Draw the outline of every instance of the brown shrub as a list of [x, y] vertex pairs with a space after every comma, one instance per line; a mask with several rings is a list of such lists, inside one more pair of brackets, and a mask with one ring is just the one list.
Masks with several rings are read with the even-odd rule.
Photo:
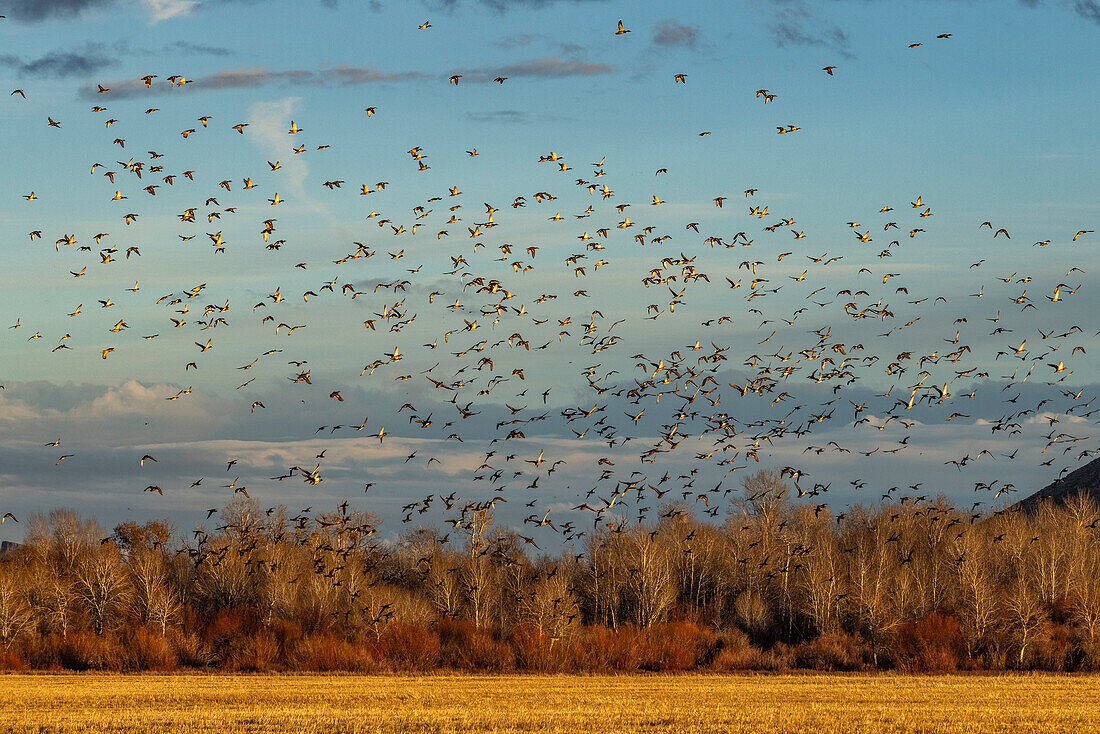
[[229, 670], [249, 672], [264, 672], [272, 670], [277, 666], [280, 655], [280, 647], [277, 637], [271, 630], [263, 629], [243, 640], [236, 639], [231, 651], [223, 659], [223, 667]]
[[652, 627], [645, 631], [642, 657], [639, 667], [645, 670], [664, 671], [690, 670], [711, 660], [714, 656], [718, 635], [712, 631], [702, 628], [692, 622], [672, 622]]
[[172, 671], [176, 669], [177, 663], [177, 656], [168, 640], [156, 632], [152, 632], [144, 627], [137, 627], [130, 632], [124, 646], [127, 657], [127, 669], [142, 671]]
[[574, 634], [555, 643], [555, 656], [557, 660], [558, 669], [562, 672], [574, 673], [583, 672], [603, 672], [602, 668], [598, 667], [595, 652], [591, 643], [593, 636], [590, 628], [581, 628]]
[[251, 661], [250, 656], [257, 651], [247, 649], [251, 643], [251, 632], [255, 628], [254, 617], [250, 610], [241, 608], [233, 608], [220, 611], [207, 621], [206, 626], [199, 626], [204, 641], [212, 652], [217, 663], [222, 667], [228, 669], [246, 669]]
[[903, 624], [898, 629], [895, 636], [894, 652], [900, 668], [915, 672], [955, 672], [965, 649], [965, 640], [961, 632], [958, 620], [950, 614], [932, 613], [916, 621]]
[[634, 671], [638, 669], [642, 659], [643, 636], [638, 627], [627, 625], [616, 630], [600, 626], [586, 628], [576, 640], [578, 648], [575, 665], [580, 669], [599, 673]]
[[277, 659], [279, 667], [289, 667], [292, 656], [303, 635], [301, 627], [297, 622], [288, 620], [275, 619], [268, 624], [266, 628], [275, 640], [278, 647], [278, 654]]
[[793, 650], [790, 646], [781, 643], [776, 645], [772, 648], [761, 653], [761, 669], [774, 672], [778, 672], [787, 671], [795, 667], [795, 660]]
[[715, 653], [710, 664], [711, 669], [720, 672], [725, 672], [745, 670], [759, 670], [766, 669], [764, 656], [761, 650], [753, 647], [747, 635], [741, 630], [735, 628], [723, 633], [717, 640]]
[[511, 648], [515, 658], [516, 669], [534, 672], [550, 672], [560, 669], [561, 658], [554, 649], [555, 642], [537, 626], [526, 624], [516, 625], [511, 632], [510, 639]]
[[213, 651], [197, 633], [169, 632], [169, 641], [176, 652], [178, 665], [191, 668], [204, 669], [214, 664], [216, 657]]
[[940, 647], [934, 647], [924, 651], [913, 660], [911, 668], [914, 672], [941, 673], [949, 673], [958, 671], [959, 658], [948, 649]]
[[219, 611], [204, 624], [200, 623], [200, 627], [206, 639], [215, 643], [221, 643], [248, 636], [254, 627], [254, 616], [250, 609], [240, 608], [232, 608]]
[[23, 657], [13, 650], [6, 650], [0, 649], [0, 671], [21, 671], [28, 670], [30, 667], [28, 663]]
[[291, 659], [293, 669], [320, 672], [371, 672], [377, 669], [377, 662], [368, 645], [342, 640], [329, 631], [305, 637], [297, 646]]
[[487, 630], [476, 628], [471, 622], [464, 620], [445, 620], [439, 624], [442, 663], [444, 667], [460, 670], [471, 670], [500, 672], [515, 669], [515, 658], [509, 645], [495, 640]]
[[846, 633], [836, 632], [824, 634], [792, 648], [795, 667], [831, 671], [845, 671], [856, 670], [862, 667], [862, 652], [857, 640]]
[[390, 625], [383, 632], [378, 643], [379, 654], [393, 669], [408, 671], [430, 671], [436, 669], [440, 663], [441, 646], [439, 637], [432, 629], [398, 622]]
[[34, 650], [34, 655], [31, 660], [35, 668], [58, 670], [63, 669], [77, 671], [84, 671], [93, 668], [97, 656], [87, 635], [77, 632], [72, 632], [65, 636], [55, 633], [51, 633], [45, 636]]
[[1078, 669], [1082, 671], [1095, 672], [1100, 670], [1100, 637], [1091, 637], [1082, 632], [1079, 636], [1077, 647], [1079, 651]]
[[1029, 652], [1026, 663], [1029, 667], [1052, 671], [1066, 671], [1074, 668], [1074, 648], [1069, 629], [1062, 625], [1048, 623], [1043, 625], [1035, 636], [1033, 644], [1029, 646]]

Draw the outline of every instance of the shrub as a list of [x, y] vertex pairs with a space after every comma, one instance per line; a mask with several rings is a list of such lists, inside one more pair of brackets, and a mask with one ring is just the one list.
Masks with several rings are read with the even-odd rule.
[[249, 672], [264, 672], [272, 670], [277, 664], [280, 653], [279, 643], [274, 633], [266, 628], [243, 640], [237, 640], [231, 652], [223, 658], [223, 666], [228, 669]]
[[511, 670], [515, 668], [515, 659], [511, 649], [506, 643], [495, 641], [488, 631], [476, 628], [471, 622], [464, 620], [445, 620], [439, 624], [442, 660], [443, 666], [460, 670], [473, 670], [499, 672]]
[[958, 620], [952, 615], [937, 613], [931, 613], [916, 621], [901, 625], [897, 631], [894, 648], [900, 667], [916, 672], [952, 672], [957, 670], [959, 661], [965, 649], [965, 641], [961, 633]]
[[1078, 669], [1083, 671], [1094, 672], [1100, 670], [1100, 637], [1091, 637], [1084, 633], [1081, 633], [1077, 646], [1080, 653], [1079, 658]]
[[851, 636], [844, 633], [835, 632], [825, 634], [794, 647], [793, 654], [796, 667], [830, 671], [848, 671], [862, 668], [862, 654], [858, 642]]
[[516, 669], [534, 672], [549, 672], [559, 669], [561, 660], [554, 649], [554, 641], [535, 625], [521, 624], [513, 628], [510, 637], [511, 648], [515, 658]]
[[219, 643], [231, 641], [235, 638], [242, 638], [248, 635], [254, 627], [254, 616], [250, 610], [242, 608], [233, 608], [219, 611], [203, 625], [200, 625], [205, 637], [212, 642]]
[[93, 666], [94, 654], [86, 636], [75, 631], [64, 636], [52, 632], [43, 638], [32, 661], [35, 667], [56, 670], [64, 669], [78, 671], [88, 670]]
[[321, 672], [343, 671], [348, 672], [371, 672], [377, 668], [376, 661], [368, 646], [340, 639], [330, 632], [326, 632], [305, 637], [297, 646], [292, 660], [294, 669]]
[[177, 664], [177, 656], [167, 639], [158, 633], [150, 632], [146, 627], [136, 627], [129, 635], [124, 647], [127, 657], [127, 668], [131, 670], [148, 671], [174, 671]]
[[169, 639], [176, 652], [178, 665], [191, 668], [205, 669], [212, 665], [216, 659], [214, 652], [202, 639], [199, 635], [193, 632], [189, 633], [177, 632], [169, 634]]
[[672, 622], [652, 627], [645, 631], [643, 652], [640, 667], [645, 670], [658, 671], [692, 670], [701, 662], [708, 662], [714, 655], [718, 635], [691, 622]]
[[630, 624], [615, 630], [600, 626], [586, 629], [581, 637], [580, 644], [584, 646], [585, 669], [595, 672], [625, 672], [637, 670], [642, 659], [642, 636], [638, 628]]
[[752, 646], [748, 636], [737, 628], [724, 632], [716, 642], [716, 650], [710, 665], [711, 669], [721, 672], [726, 672], [744, 670], [758, 670], [765, 669], [764, 656], [760, 650]]
[[420, 671], [429, 671], [439, 667], [441, 648], [439, 637], [433, 630], [424, 627], [402, 623], [395, 623], [390, 625], [383, 631], [378, 644], [380, 656], [390, 664], [392, 668], [399, 670]]
[[1040, 628], [1034, 639], [1034, 643], [1029, 646], [1029, 654], [1026, 659], [1030, 667], [1053, 671], [1066, 671], [1075, 667], [1073, 663], [1074, 649], [1068, 629], [1062, 625], [1046, 623]]
[[234, 608], [220, 611], [213, 616], [201, 630], [204, 640], [208, 645], [218, 663], [224, 668], [237, 669], [252, 651], [246, 650], [254, 623], [253, 615], [248, 609]]
[[28, 670], [30, 666], [25, 659], [13, 650], [6, 650], [0, 649], [0, 671], [21, 671]]
[[780, 643], [772, 648], [761, 653], [761, 668], [768, 671], [775, 672], [787, 671], [795, 667], [795, 660], [792, 648], [784, 644]]
[[278, 654], [277, 659], [279, 667], [289, 667], [293, 653], [302, 638], [302, 630], [300, 625], [295, 621], [276, 619], [268, 624], [266, 628], [273, 637], [278, 647]]

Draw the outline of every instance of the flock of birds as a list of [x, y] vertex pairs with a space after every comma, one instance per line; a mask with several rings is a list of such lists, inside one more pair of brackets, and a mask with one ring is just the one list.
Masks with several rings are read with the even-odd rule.
[[[672, 227], [660, 209], [675, 192], [662, 190], [647, 201], [623, 201], [607, 157], [586, 166], [561, 151], [540, 152], [531, 165], [560, 174], [559, 184], [489, 203], [435, 177], [426, 146], [408, 149], [409, 167], [386, 180], [353, 182], [351, 170], [307, 185], [360, 209], [371, 232], [327, 260], [286, 258], [304, 239], [280, 227], [281, 212], [295, 199], [278, 158], [257, 171], [224, 170], [220, 161], [157, 151], [200, 145], [204, 136], [249, 136], [252, 122], [197, 115], [185, 130], [159, 130], [165, 144], [135, 145], [136, 118], [159, 114], [153, 106], [129, 116], [112, 102], [111, 85], [98, 84], [90, 113], [103, 124], [98, 159], [87, 163], [90, 192], [116, 226], [79, 233], [45, 208], [41, 226], [26, 233], [31, 245], [53, 244], [65, 279], [109, 272], [116, 287], [94, 303], [59, 306], [57, 313], [11, 314], [5, 349], [36, 348], [122, 361], [138, 354], [142, 342], [194, 344], [189, 359], [162, 368], [181, 388], [164, 396], [169, 408], [199, 392], [186, 384], [226, 342], [240, 343], [242, 331], [280, 340], [217, 378], [231, 397], [248, 392], [242, 409], [256, 420], [289, 389], [299, 400], [330, 405], [332, 420], [310, 434], [331, 437], [333, 449], [356, 438], [414, 446], [401, 463], [446, 470], [439, 481], [455, 484], [402, 505], [402, 521], [418, 523], [433, 505], [456, 528], [502, 503], [525, 504], [522, 541], [541, 549], [539, 533], [557, 533], [565, 543], [583, 536], [587, 522], [621, 528], [632, 511], [639, 520], [687, 512], [718, 517], [737, 486], [729, 477], [737, 470], [767, 465], [776, 446], [797, 444], [804, 459], [781, 468], [800, 498], [821, 498], [832, 486], [815, 480], [814, 456], [898, 456], [925, 425], [972, 419], [966, 403], [986, 380], [1003, 392], [1003, 414], [974, 427], [975, 448], [945, 462], [959, 470], [982, 461], [1015, 461], [1019, 449], [994, 451], [980, 442], [1021, 434], [1028, 419], [1046, 423], [1043, 464], [1095, 455], [1075, 417], [1090, 419], [1094, 397], [1066, 383], [1091, 338], [1065, 309], [1087, 276], [1076, 266], [1055, 281], [1025, 272], [993, 273], [962, 304], [935, 293], [912, 293], [904, 266], [889, 266], [896, 252], [921, 246], [936, 211], [921, 195], [851, 217], [847, 243], [808, 231], [782, 201], [767, 202], [757, 186], [714, 194], [712, 222], [682, 220]], [[161, 239], [129, 244], [128, 227], [155, 217], [166, 199], [176, 208], [171, 221], [157, 220], [188, 249], [188, 285], [152, 297], [126, 270], [155, 249], [170, 249]], [[226, 253], [244, 248], [274, 259], [298, 288], [274, 280], [258, 303], [213, 282]], [[377, 415], [316, 364], [351, 345], [373, 355], [362, 361], [358, 384], [409, 397], [394, 414]], [[300, 117], [285, 125], [285, 156], [314, 158], [334, 147], [311, 135], [324, 124]], [[301, 315], [318, 304], [340, 320], [334, 342], [305, 354], [293, 341], [323, 325]], [[317, 485], [324, 481], [327, 448], [270, 479]], [[1035, 243], [1037, 272], [1046, 252], [1086, 240], [1093, 230], [1081, 227]], [[265, 497], [233, 471], [248, 461], [226, 456], [225, 494]], [[143, 87], [168, 97], [192, 79], [146, 74]], [[65, 206], [68, 198], [33, 189], [24, 195], [25, 206]], [[480, 439], [486, 442], [466, 480], [452, 466]], [[983, 220], [973, 231], [998, 242], [1012, 242], [1008, 228]], [[55, 466], [76, 458], [60, 436], [45, 445]], [[1016, 490], [1011, 481], [975, 482], [991, 501]], [[109, 313], [110, 328], [82, 331], [88, 311]], [[1044, 396], [1031, 405], [1019, 403], [1027, 381], [1046, 385]], [[540, 243], [513, 245], [529, 229], [561, 231]], [[419, 200], [410, 208], [389, 207], [396, 189]], [[50, 115], [42, 123], [63, 136], [70, 121]], [[761, 88], [745, 100], [771, 104], [779, 94]], [[160, 462], [150, 451], [132, 461], [144, 472]], [[630, 281], [614, 261], [643, 262]], [[1046, 331], [1027, 325], [1038, 310], [1052, 325]], [[173, 488], [153, 481], [143, 491], [166, 497]], [[386, 111], [377, 105], [363, 108], [364, 122]], [[1002, 359], [1013, 367], [1009, 375], [989, 372]], [[657, 163], [654, 181], [668, 180], [670, 168]], [[963, 271], [987, 272], [992, 266], [983, 259]], [[784, 122], [776, 131], [787, 136], [803, 128]], [[689, 73], [675, 73], [669, 83], [688, 85]], [[10, 93], [19, 102], [33, 94], [22, 87]], [[487, 151], [466, 149], [471, 166]], [[181, 110], [194, 96], [164, 102]], [[459, 88], [464, 76], [454, 73], [445, 82]], [[571, 491], [577, 501], [550, 506]], [[613, 35], [631, 33], [620, 20]], [[869, 495], [858, 477], [850, 486]], [[651, 301], [634, 309], [631, 297]]]

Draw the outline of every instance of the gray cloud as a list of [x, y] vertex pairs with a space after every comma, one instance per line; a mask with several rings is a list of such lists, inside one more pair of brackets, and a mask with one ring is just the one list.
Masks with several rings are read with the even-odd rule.
[[843, 30], [835, 24], [829, 24], [819, 18], [805, 5], [780, 8], [769, 27], [777, 47], [794, 46], [817, 46], [831, 49], [846, 58], [851, 58], [848, 39]]
[[545, 56], [525, 61], [491, 68], [473, 69], [461, 69], [451, 73], [462, 74], [464, 81], [486, 81], [498, 76], [511, 77], [527, 77], [560, 78], [576, 76], [592, 76], [613, 73], [614, 68], [604, 63], [590, 63], [577, 60], [564, 60], [557, 56]]
[[490, 110], [466, 113], [465, 119], [476, 122], [492, 122], [508, 124], [514, 124], [529, 123], [535, 121], [565, 121], [575, 119], [567, 116], [557, 115], [531, 114], [524, 111], [504, 109], [500, 110]]
[[[4, 14], [13, 20], [32, 23], [58, 19], [68, 19], [78, 17], [88, 10], [116, 7], [125, 4], [120, 0], [10, 0], [6, 3]], [[258, 0], [219, 0], [215, 3], [207, 0], [207, 4], [254, 3]], [[329, 8], [336, 8], [339, 0], [320, 0], [320, 4]], [[377, 10], [380, 6], [376, 0], [370, 2], [372, 9]]]
[[[196, 79], [185, 85], [173, 88], [161, 81], [148, 88], [140, 79], [120, 80], [104, 83], [113, 98], [143, 97], [170, 91], [191, 92], [207, 90], [254, 88], [273, 85], [346, 86], [414, 81], [436, 78], [435, 75], [415, 71], [405, 72], [385, 72], [375, 68], [340, 65], [317, 71], [299, 69], [275, 71], [263, 67], [223, 70], [209, 76]], [[466, 81], [487, 81], [497, 76], [559, 78], [575, 76], [591, 76], [612, 73], [614, 68], [606, 64], [564, 60], [555, 56], [547, 56], [488, 69], [466, 69], [453, 72], [462, 75]], [[98, 98], [95, 85], [86, 85], [79, 91], [83, 98]]]
[[522, 46], [526, 46], [535, 41], [546, 40], [546, 36], [539, 34], [518, 34], [505, 37], [497, 41], [495, 45], [499, 48], [509, 50]]
[[520, 77], [552, 77], [589, 76], [613, 73], [613, 67], [600, 63], [588, 63], [580, 61], [565, 61], [555, 56], [549, 56], [504, 66], [499, 70], [501, 74]]
[[[188, 92], [262, 87], [272, 85], [344, 86], [364, 84], [409, 81], [428, 78], [427, 74], [416, 72], [387, 73], [368, 67], [354, 67], [342, 65], [321, 71], [299, 70], [272, 71], [263, 67], [225, 70], [194, 80], [183, 86], [175, 87], [174, 91]], [[148, 96], [174, 90], [168, 84], [160, 83], [147, 88], [141, 80], [133, 79], [106, 83], [112, 98], [124, 98]], [[84, 98], [96, 97], [96, 89], [92, 86], [85, 86], [79, 92]]]
[[659, 22], [655, 30], [653, 41], [656, 45], [675, 47], [675, 46], [694, 47], [698, 39], [698, 28], [682, 24], [672, 19], [666, 19]]
[[25, 60], [13, 55], [0, 55], [0, 65], [14, 69], [18, 75], [32, 77], [48, 77], [57, 78], [73, 76], [86, 76], [113, 65], [116, 61], [100, 44], [89, 44], [81, 51], [52, 51], [36, 59]]
[[36, 22], [57, 18], [71, 18], [77, 16], [87, 9], [110, 6], [115, 4], [116, 0], [10, 0], [6, 8], [6, 15], [13, 20]]
[[1073, 7], [1074, 11], [1081, 17], [1094, 23], [1100, 26], [1100, 5], [1094, 0], [1077, 0]]
[[471, 121], [480, 122], [525, 123], [530, 121], [531, 117], [528, 113], [522, 111], [512, 110], [494, 110], [490, 111], [485, 111], [469, 113], [465, 116]]
[[59, 78], [91, 75], [116, 65], [120, 57], [141, 56], [162, 56], [166, 54], [176, 54], [218, 56], [231, 56], [234, 52], [229, 48], [178, 41], [159, 49], [135, 47], [124, 39], [109, 44], [89, 43], [80, 48], [51, 51], [37, 58], [27, 59], [11, 54], [0, 54], [0, 65], [14, 70], [19, 76], [41, 78]]
[[165, 47], [165, 52], [175, 52], [192, 55], [221, 56], [228, 56], [233, 55], [233, 50], [224, 47], [196, 44], [185, 41], [178, 41]]
[[[504, 12], [513, 8], [520, 8], [539, 9], [551, 6], [558, 3], [567, 2], [575, 4], [600, 2], [604, 2], [607, 0], [469, 0], [487, 7], [498, 12]], [[462, 5], [464, 0], [429, 0], [425, 3], [430, 7], [434, 7], [443, 10], [452, 10]]]

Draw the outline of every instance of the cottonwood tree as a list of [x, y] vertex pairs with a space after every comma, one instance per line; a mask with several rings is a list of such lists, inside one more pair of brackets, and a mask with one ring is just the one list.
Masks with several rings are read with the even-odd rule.
[[86, 550], [79, 559], [74, 570], [74, 578], [79, 595], [92, 622], [94, 632], [99, 635], [115, 620], [118, 613], [124, 606], [130, 593], [130, 589], [117, 546], [111, 543], [101, 543]]
[[178, 585], [178, 570], [167, 553], [174, 534], [174, 524], [167, 520], [150, 522], [142, 525], [132, 522], [124, 523], [115, 527], [113, 538], [125, 559], [125, 566], [132, 602], [143, 622], [156, 624], [163, 638], [169, 625], [182, 611], [182, 600]]
[[1044, 566], [1038, 559], [1041, 553], [1032, 540], [1030, 523], [1023, 516], [1010, 517], [1002, 514], [999, 527], [1003, 531], [998, 534], [1000, 554], [998, 566], [1002, 569], [1003, 583], [1004, 612], [1011, 631], [1015, 633], [1018, 650], [1017, 667], [1023, 667], [1029, 647], [1033, 641], [1036, 633], [1047, 619], [1042, 596], [1043, 581], [1040, 577]]
[[799, 577], [799, 587], [802, 604], [814, 627], [820, 633], [834, 632], [840, 626], [840, 605], [843, 586], [844, 567], [835, 536], [830, 527], [831, 515], [825, 514], [815, 523], [811, 523], [805, 538], [809, 549], [802, 559], [803, 572]]
[[1093, 665], [1100, 661], [1100, 526], [1100, 512], [1094, 503], [1083, 492], [1066, 502], [1065, 509], [1069, 521], [1065, 541], [1069, 548], [1069, 557], [1067, 587], [1067, 603], [1071, 619], [1082, 628], [1088, 644], [1087, 656], [1094, 660]]
[[518, 616], [520, 621], [532, 624], [553, 640], [564, 636], [569, 628], [575, 625], [579, 615], [579, 608], [569, 580], [569, 576], [556, 565], [547, 564], [536, 570], [533, 580], [528, 584], [528, 588], [519, 596]]
[[426, 579], [428, 595], [433, 606], [439, 616], [445, 618], [457, 618], [462, 599], [462, 588], [458, 575], [464, 557], [456, 552], [440, 548], [431, 558]]
[[24, 585], [19, 573], [20, 569], [14, 561], [0, 562], [0, 644], [8, 649], [20, 634], [31, 629], [34, 623], [34, 616], [32, 608], [27, 602], [23, 589]]
[[587, 535], [586, 544], [587, 567], [582, 578], [582, 584], [586, 594], [589, 618], [597, 623], [616, 629], [621, 622], [620, 609], [625, 586], [626, 572], [618, 552], [619, 544], [618, 536], [605, 528], [598, 528]]
[[25, 543], [29, 552], [28, 597], [44, 629], [58, 632], [65, 638], [71, 626], [79, 597], [75, 574], [77, 565], [84, 553], [96, 546], [103, 531], [94, 520], [85, 520], [71, 509], [55, 509], [44, 515], [38, 512], [30, 517]]
[[694, 533], [692, 540], [682, 542], [684, 552], [679, 556], [678, 571], [679, 601], [696, 615], [701, 615], [709, 611], [713, 615], [716, 611], [716, 603], [725, 566], [726, 545], [719, 529], [709, 524], [692, 521], [685, 523], [681, 537]]
[[619, 547], [627, 573], [625, 588], [628, 600], [633, 608], [635, 621], [639, 626], [648, 627], [663, 620], [675, 604], [676, 594], [672, 572], [672, 555], [675, 551], [667, 544], [650, 535], [642, 525], [628, 532], [622, 532]]
[[245, 561], [245, 553], [241, 547], [225, 538], [217, 538], [210, 541], [199, 558], [195, 570], [195, 576], [192, 588], [195, 602], [208, 612], [214, 612], [243, 606], [255, 600], [255, 588], [251, 581], [249, 567]]
[[493, 568], [487, 556], [489, 552], [488, 533], [494, 518], [491, 509], [481, 508], [470, 512], [461, 527], [467, 536], [468, 557], [464, 560], [461, 573], [466, 604], [475, 626], [480, 627], [487, 623], [490, 615], [493, 592]]
[[870, 641], [873, 664], [878, 667], [878, 651], [887, 634], [900, 623], [890, 592], [890, 586], [897, 569], [898, 560], [891, 539], [895, 537], [885, 522], [862, 508], [853, 508], [843, 526], [841, 541], [847, 548], [847, 580], [850, 590], [851, 607], [858, 629]]
[[1038, 585], [1040, 598], [1046, 605], [1052, 605], [1066, 596], [1071, 553], [1070, 539], [1074, 530], [1073, 520], [1068, 513], [1055, 509], [1052, 502], [1042, 502], [1034, 515], [1030, 517], [1027, 526], [1028, 533], [1029, 557], [1034, 568], [1033, 573]]
[[972, 658], [985, 644], [995, 624], [999, 611], [1000, 603], [997, 596], [998, 588], [995, 569], [989, 561], [987, 554], [990, 538], [971, 527], [951, 540], [956, 592], [953, 607], [960, 621], [960, 629], [964, 637], [967, 655]]

